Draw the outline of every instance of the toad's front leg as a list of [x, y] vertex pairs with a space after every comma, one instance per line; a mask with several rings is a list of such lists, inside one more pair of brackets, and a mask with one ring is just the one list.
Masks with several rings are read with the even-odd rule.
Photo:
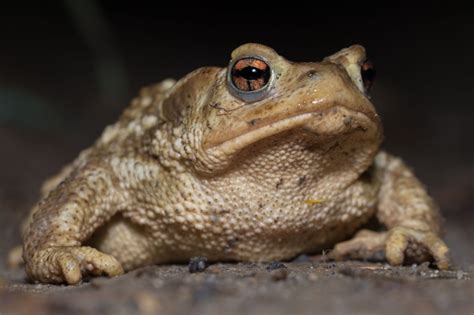
[[356, 234], [354, 238], [348, 241], [337, 244], [330, 255], [336, 259], [352, 258], [363, 259], [379, 258], [381, 252], [391, 265], [400, 265], [407, 262], [421, 262], [433, 259], [439, 269], [448, 269], [450, 262], [448, 248], [440, 237], [441, 229], [441, 218], [437, 208], [421, 184], [401, 160], [381, 151], [376, 158], [374, 165], [374, 180], [380, 184], [377, 217], [380, 222], [388, 228], [387, 232], [376, 232], [363, 230]]
[[31, 280], [44, 283], [61, 283], [76, 284], [86, 275], [95, 275], [106, 274], [110, 276], [115, 276], [123, 273], [123, 269], [120, 263], [113, 257], [100, 252], [93, 248], [82, 246], [83, 242], [87, 240], [97, 228], [110, 219], [117, 211], [120, 199], [125, 195], [120, 192], [118, 181], [107, 166], [87, 165], [73, 171], [63, 182], [48, 194], [38, 205], [24, 234], [24, 240], [23, 257], [26, 264], [26, 271]]

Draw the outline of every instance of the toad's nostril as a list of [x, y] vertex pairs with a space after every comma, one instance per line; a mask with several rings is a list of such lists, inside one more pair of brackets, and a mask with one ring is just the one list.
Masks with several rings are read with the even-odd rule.
[[376, 72], [374, 67], [371, 61], [367, 60], [361, 65], [361, 75], [363, 82], [365, 90], [368, 91], [371, 87], [372, 86], [376, 76]]
[[306, 73], [306, 74], [308, 78], [310, 78], [314, 76], [317, 72], [315, 70], [311, 70]]
[[297, 80], [297, 82], [305, 82], [309, 79], [310, 80], [315, 80], [319, 78], [318, 71], [317, 71], [313, 69], [304, 72], [300, 74]]

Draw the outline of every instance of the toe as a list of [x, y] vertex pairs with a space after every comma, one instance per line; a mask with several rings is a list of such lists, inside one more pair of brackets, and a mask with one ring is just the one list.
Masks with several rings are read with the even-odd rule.
[[372, 260], [376, 261], [380, 260], [380, 252], [382, 252], [386, 237], [386, 232], [375, 232], [367, 230], [362, 230], [354, 236], [354, 238], [350, 240], [338, 243], [329, 254], [329, 258], [336, 260], [348, 259], [355, 259]]
[[397, 266], [402, 265], [404, 260], [404, 253], [408, 245], [408, 238], [406, 234], [403, 229], [399, 229], [395, 228], [389, 234], [385, 246], [385, 253], [387, 261], [392, 265]]
[[8, 260], [7, 263], [9, 268], [14, 269], [15, 269], [21, 266], [24, 262], [22, 256], [23, 250], [22, 246], [17, 246], [11, 250], [8, 256]]
[[80, 282], [82, 278], [81, 269], [79, 263], [73, 255], [68, 253], [64, 253], [58, 257], [58, 261], [64, 278], [69, 285], [74, 285]]
[[450, 265], [449, 249], [445, 243], [437, 236], [433, 232], [424, 237], [422, 241], [426, 247], [427, 247], [434, 259], [438, 268], [441, 269], [448, 269]]
[[120, 263], [112, 256], [103, 253], [93, 248], [87, 247], [81, 247], [81, 254], [83, 262], [87, 266], [87, 270], [93, 275], [100, 275], [105, 274], [109, 276], [116, 276], [125, 273]]
[[111, 277], [120, 275], [124, 273], [124, 271], [120, 263], [113, 257], [109, 255], [101, 254], [93, 257], [92, 256], [91, 262], [95, 269], [101, 271]]
[[334, 248], [328, 253], [328, 257], [331, 259], [338, 260], [342, 260], [346, 256], [347, 250], [347, 249], [349, 246], [348, 242], [342, 242], [337, 244], [336, 244]]

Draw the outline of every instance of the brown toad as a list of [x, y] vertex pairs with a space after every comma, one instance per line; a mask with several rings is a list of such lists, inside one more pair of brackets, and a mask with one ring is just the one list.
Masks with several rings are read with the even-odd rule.
[[[145, 88], [124, 112], [117, 123], [107, 127], [95, 144], [81, 153], [77, 159], [44, 184], [42, 200], [32, 211], [25, 225], [23, 255], [29, 279], [39, 282], [76, 284], [86, 275], [118, 275], [127, 270], [150, 264], [186, 261], [194, 256], [205, 256], [211, 261], [264, 261], [289, 259], [301, 253], [314, 253], [336, 245], [330, 255], [335, 259], [369, 259], [383, 254], [391, 265], [434, 259], [438, 267], [444, 269], [449, 267], [448, 249], [440, 237], [440, 215], [433, 202], [417, 179], [401, 160], [381, 151], [382, 129], [380, 120], [367, 95], [370, 72], [363, 47], [357, 45], [342, 50], [318, 63], [295, 63], [287, 60], [268, 47], [257, 44], [246, 44], [236, 49], [227, 68], [208, 67], [196, 70], [177, 82], [170, 80]], [[376, 218], [387, 230], [380, 232], [359, 229], [372, 218]]]

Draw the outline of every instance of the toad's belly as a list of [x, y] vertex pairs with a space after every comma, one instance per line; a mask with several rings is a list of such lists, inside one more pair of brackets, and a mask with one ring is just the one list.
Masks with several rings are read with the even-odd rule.
[[[154, 221], [141, 227], [132, 228], [133, 223], [125, 224], [119, 221], [109, 225], [97, 245], [99, 249], [116, 257], [128, 269], [151, 263], [187, 262], [193, 256], [205, 256], [211, 261], [264, 261], [289, 259], [302, 253], [314, 253], [323, 249], [330, 248], [337, 242], [346, 239], [374, 215], [376, 203], [376, 190], [364, 185], [355, 185], [343, 193], [315, 204], [300, 203], [296, 202], [266, 207], [257, 204], [252, 207], [222, 211], [218, 208], [199, 212], [192, 209], [180, 215], [165, 214], [154, 218]], [[139, 255], [148, 257], [145, 259], [135, 259]]]
[[212, 261], [265, 261], [289, 259], [302, 253], [314, 253], [331, 247], [337, 242], [346, 239], [371, 218], [375, 211], [375, 206], [364, 203], [356, 207], [352, 205], [343, 209], [334, 207], [311, 213], [300, 212], [301, 216], [289, 215], [285, 218], [279, 220], [272, 217], [263, 218], [259, 220], [229, 216], [224, 220], [217, 220], [212, 224], [201, 223], [197, 226], [193, 224], [168, 224], [165, 229], [157, 232], [153, 238], [154, 246], [158, 250], [154, 262], [159, 263], [185, 261], [194, 256], [203, 256]]
[[330, 248], [336, 243], [347, 238], [371, 218], [373, 211], [366, 211], [358, 215], [346, 215], [344, 219], [338, 218], [325, 220], [318, 225], [310, 220], [306, 223], [294, 224], [272, 225], [253, 225], [248, 229], [223, 230], [217, 227], [210, 232], [202, 231], [190, 231], [186, 235], [180, 231], [174, 234], [170, 231], [164, 238], [168, 238], [168, 245], [164, 247], [162, 242], [157, 247], [163, 248], [163, 254], [156, 256], [156, 263], [185, 261], [194, 256], [203, 256], [212, 261], [265, 261], [290, 259], [300, 254], [313, 253]]
[[[160, 224], [160, 229], [153, 231], [147, 228], [141, 228], [122, 217], [115, 218], [100, 230], [89, 244], [108, 254], [112, 255], [120, 261], [126, 270], [150, 264], [187, 262], [191, 257], [200, 256], [206, 257], [211, 261], [261, 261], [284, 260], [306, 253], [316, 253], [321, 250], [330, 248], [336, 243], [347, 238], [352, 234], [373, 216], [375, 208], [357, 208], [362, 211], [345, 212], [340, 216], [330, 216], [322, 217], [317, 215], [309, 216], [296, 220], [292, 217], [282, 222], [256, 222], [249, 224], [247, 220], [242, 221], [236, 220], [231, 224], [221, 224], [217, 222], [212, 226], [196, 227], [187, 223]], [[335, 209], [332, 213], [340, 213]]]

